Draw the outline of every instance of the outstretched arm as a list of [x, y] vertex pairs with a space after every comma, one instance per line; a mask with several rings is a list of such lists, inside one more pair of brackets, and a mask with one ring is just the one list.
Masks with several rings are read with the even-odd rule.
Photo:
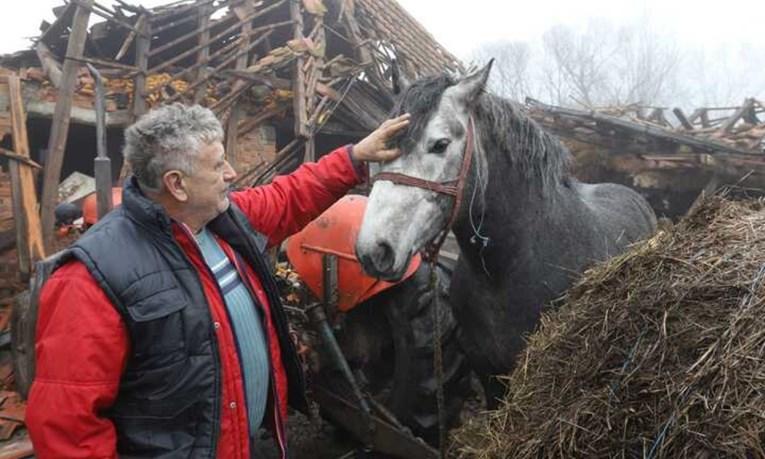
[[365, 178], [357, 169], [356, 164], [367, 161], [389, 161], [401, 155], [399, 150], [388, 148], [387, 144], [392, 137], [409, 124], [409, 114], [385, 121], [378, 128], [357, 144], [352, 146], [342, 147], [325, 156], [315, 163], [306, 163], [291, 174], [275, 178], [271, 184], [232, 193], [230, 198], [247, 216], [254, 228], [269, 237], [269, 245], [276, 245], [290, 235], [300, 230]]

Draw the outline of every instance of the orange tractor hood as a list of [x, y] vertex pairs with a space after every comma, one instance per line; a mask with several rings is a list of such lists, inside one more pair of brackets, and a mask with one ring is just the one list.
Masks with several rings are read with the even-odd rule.
[[420, 267], [421, 259], [419, 253], [414, 256], [402, 280], [392, 283], [368, 276], [363, 270], [355, 254], [355, 245], [367, 204], [367, 197], [358, 195], [347, 195], [337, 202], [320, 216], [309, 224], [300, 232], [290, 237], [287, 243], [287, 255], [290, 262], [305, 284], [316, 297], [324, 299], [323, 255], [328, 254], [337, 256], [338, 284], [338, 310], [348, 311], [360, 303], [410, 277]]
[[[85, 197], [82, 202], [82, 209], [84, 222], [88, 225], [93, 225], [98, 221], [97, 202], [97, 194], [94, 192]], [[122, 187], [112, 187], [112, 203], [113, 207], [121, 206], [122, 191]]]

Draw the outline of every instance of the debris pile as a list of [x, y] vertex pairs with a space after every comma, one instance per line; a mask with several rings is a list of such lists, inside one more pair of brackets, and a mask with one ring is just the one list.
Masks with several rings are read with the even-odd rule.
[[765, 201], [734, 202], [718, 196], [705, 201], [692, 215], [625, 254], [591, 269], [569, 293], [562, 308], [545, 316], [538, 332], [530, 337], [527, 351], [519, 357], [517, 368], [507, 380], [509, 392], [501, 408], [468, 423], [456, 434], [455, 450], [460, 457], [502, 458], [583, 457], [764, 457], [765, 431], [765, 366], [763, 360], [765, 340]]

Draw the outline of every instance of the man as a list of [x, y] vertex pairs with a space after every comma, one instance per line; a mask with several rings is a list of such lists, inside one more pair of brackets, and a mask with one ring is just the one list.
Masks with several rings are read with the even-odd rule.
[[408, 125], [407, 115], [387, 121], [357, 145], [341, 148], [287, 176], [276, 178], [271, 185], [228, 193], [236, 174], [224, 157], [222, 126], [209, 109], [175, 104], [152, 111], [126, 130], [125, 156], [134, 174], [124, 186], [122, 205], [94, 226], [57, 261], [57, 268], [41, 290], [36, 343], [36, 376], [30, 391], [26, 421], [38, 457], [195, 457], [248, 458], [252, 454], [251, 441], [261, 424], [272, 430], [283, 457], [287, 454], [284, 427], [288, 403], [299, 409], [306, 408], [302, 376], [273, 278], [262, 254], [267, 245], [274, 245], [301, 228], [362, 180], [361, 161], [390, 161], [401, 153], [385, 146], [390, 137]]

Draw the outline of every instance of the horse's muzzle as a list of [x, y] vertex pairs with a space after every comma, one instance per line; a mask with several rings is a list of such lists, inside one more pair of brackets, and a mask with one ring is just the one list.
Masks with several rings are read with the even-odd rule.
[[388, 281], [398, 281], [404, 274], [408, 265], [407, 263], [399, 263], [400, 267], [396, 266], [396, 255], [394, 250], [389, 242], [383, 240], [379, 240], [374, 243], [363, 247], [357, 244], [356, 249], [357, 256], [365, 272], [370, 275]]

